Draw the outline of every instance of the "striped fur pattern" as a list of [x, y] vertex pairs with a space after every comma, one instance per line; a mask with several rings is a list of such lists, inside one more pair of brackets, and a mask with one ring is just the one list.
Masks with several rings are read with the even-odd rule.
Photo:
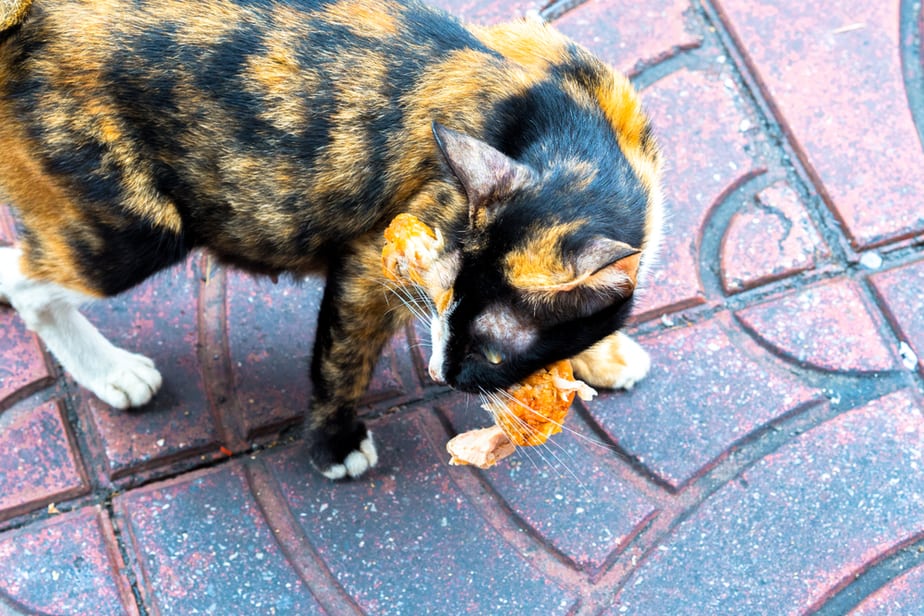
[[[5, 0], [0, 7], [0, 192], [16, 207], [24, 232], [15, 256], [0, 257], [0, 296], [12, 303], [47, 341], [62, 322], [43, 316], [77, 303], [61, 297], [101, 298], [121, 293], [201, 246], [229, 265], [265, 275], [327, 273], [311, 370], [316, 392], [305, 425], [313, 464], [332, 477], [359, 474], [376, 462], [371, 437], [354, 412], [383, 344], [409, 317], [384, 290], [379, 261], [384, 226], [399, 212], [411, 212], [443, 233], [451, 256], [452, 305], [433, 321], [439, 338], [430, 374], [464, 391], [503, 388], [553, 360], [577, 355], [615, 333], [625, 323], [637, 282], [651, 262], [660, 234], [659, 152], [637, 95], [627, 80], [545, 24], [528, 20], [488, 28], [472, 27], [412, 0]], [[92, 378], [77, 379], [117, 407], [144, 404], [160, 383], [142, 370], [140, 393], [110, 399]], [[64, 367], [76, 375], [85, 372], [59, 355]], [[87, 337], [77, 355], [97, 344]]]

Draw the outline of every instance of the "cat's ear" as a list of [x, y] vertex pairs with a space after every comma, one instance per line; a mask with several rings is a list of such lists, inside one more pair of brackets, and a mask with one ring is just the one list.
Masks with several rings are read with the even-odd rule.
[[640, 250], [622, 242], [606, 238], [596, 238], [589, 242], [577, 253], [555, 264], [546, 264], [529, 272], [515, 266], [511, 271], [511, 284], [521, 292], [525, 301], [538, 309], [549, 310], [557, 314], [572, 316], [586, 316], [604, 308], [615, 300], [628, 298], [633, 294], [637, 283], [641, 254]]
[[620, 290], [628, 295], [632, 293], [637, 283], [641, 254], [641, 250], [623, 242], [604, 238], [597, 238], [589, 243], [574, 259], [576, 278], [570, 283], [573, 287], [582, 286], [603, 289]]
[[508, 196], [528, 183], [533, 176], [533, 172], [531, 168], [512, 159], [483, 141], [434, 122], [432, 128], [437, 144], [447, 163], [462, 185], [469, 202], [470, 223], [474, 226], [481, 226], [489, 219], [488, 214]]

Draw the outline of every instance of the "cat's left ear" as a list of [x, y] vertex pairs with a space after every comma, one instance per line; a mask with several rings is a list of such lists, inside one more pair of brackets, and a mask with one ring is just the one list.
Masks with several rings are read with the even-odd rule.
[[488, 215], [512, 193], [528, 184], [534, 173], [530, 167], [514, 160], [483, 141], [434, 122], [432, 128], [438, 146], [449, 166], [462, 185], [469, 202], [470, 223], [474, 226], [481, 226], [489, 219]]

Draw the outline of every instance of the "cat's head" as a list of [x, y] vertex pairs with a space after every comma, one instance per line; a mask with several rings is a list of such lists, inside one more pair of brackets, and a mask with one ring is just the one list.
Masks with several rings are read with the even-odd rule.
[[[431, 323], [433, 348], [429, 366], [431, 377], [464, 391], [494, 390], [507, 387], [540, 368], [560, 359], [572, 357], [623, 326], [629, 314], [641, 272], [654, 248], [651, 210], [657, 187], [641, 178], [621, 154], [603, 162], [567, 158], [542, 170], [515, 160], [480, 140], [435, 124], [434, 131], [441, 153], [466, 194], [469, 208], [467, 228], [449, 241], [449, 249], [439, 264], [441, 277], [451, 285], [451, 302]], [[614, 137], [614, 152], [621, 153]]]

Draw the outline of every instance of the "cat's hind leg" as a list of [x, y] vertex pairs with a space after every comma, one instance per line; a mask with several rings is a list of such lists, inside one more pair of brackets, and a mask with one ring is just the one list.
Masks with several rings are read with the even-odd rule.
[[91, 298], [52, 282], [34, 280], [24, 275], [21, 266], [22, 252], [17, 248], [0, 246], [0, 300], [13, 305], [29, 329], [37, 334], [66, 371], [81, 385], [111, 406], [122, 409], [147, 403], [158, 390], [162, 382], [161, 376], [150, 359], [114, 346], [77, 310], [77, 306]]
[[631, 338], [621, 332], [616, 332], [572, 359], [575, 375], [593, 386], [618, 389], [630, 389], [647, 375], [650, 369], [651, 361], [647, 352]]

